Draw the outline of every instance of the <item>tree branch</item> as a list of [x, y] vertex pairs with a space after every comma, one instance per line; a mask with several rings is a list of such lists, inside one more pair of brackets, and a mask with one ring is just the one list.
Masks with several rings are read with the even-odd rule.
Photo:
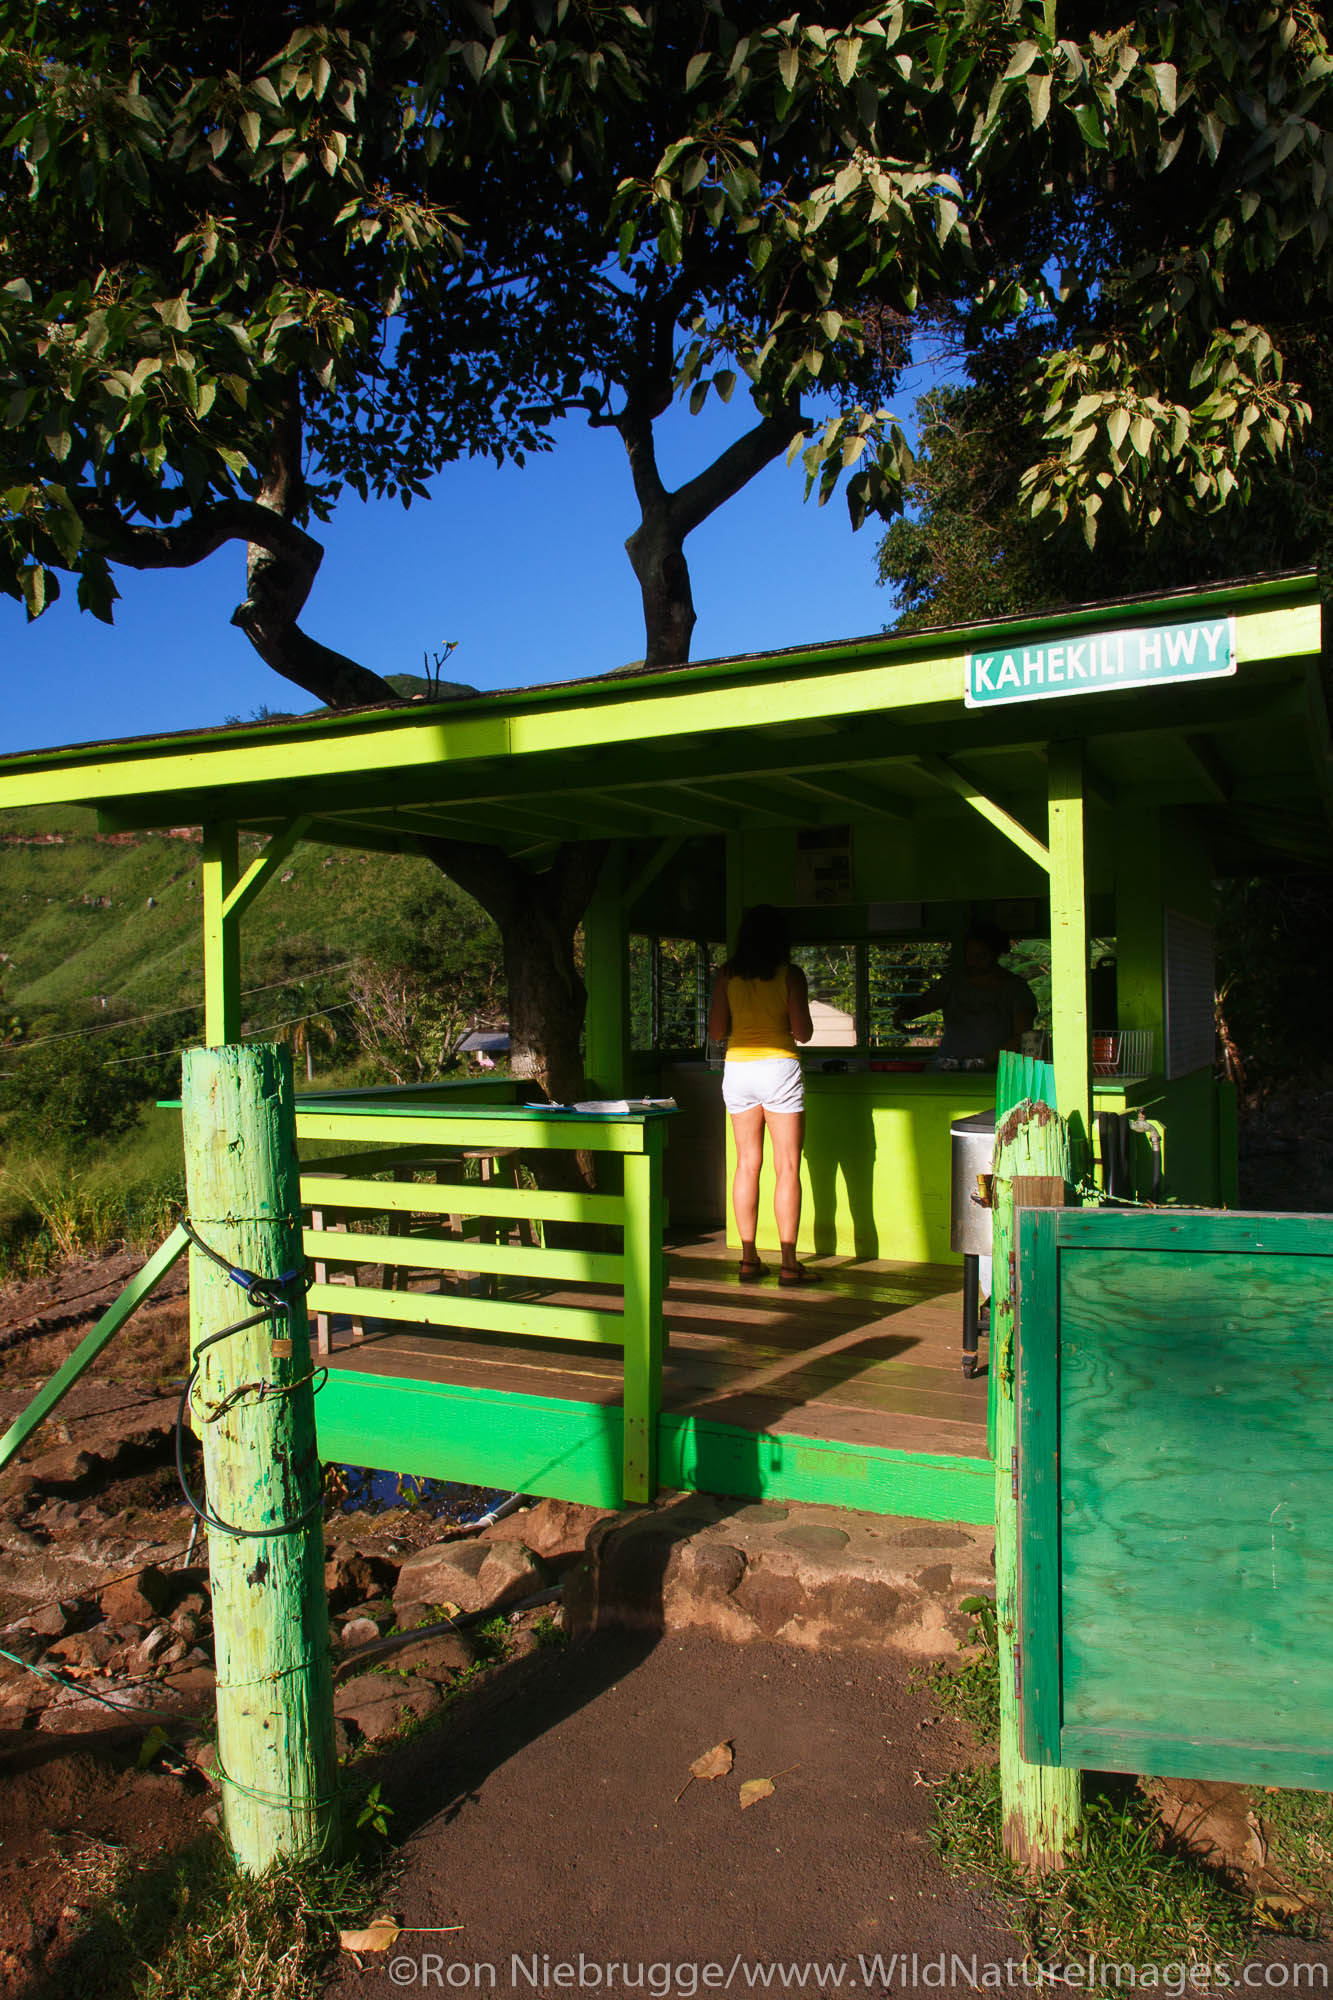
[[739, 491], [766, 466], [785, 451], [801, 421], [799, 406], [792, 406], [764, 420], [728, 447], [717, 459], [668, 498], [672, 524], [681, 540]]
[[270, 557], [261, 574], [251, 558], [246, 599], [235, 611], [232, 619], [270, 667], [330, 706], [358, 706], [394, 700], [396, 692], [376, 673], [307, 635], [296, 623], [322, 561], [323, 546], [276, 510], [256, 501], [235, 499], [216, 503], [171, 526], [132, 524], [100, 501], [82, 506], [83, 520], [110, 561], [137, 570], [195, 567], [229, 542], [240, 541]]

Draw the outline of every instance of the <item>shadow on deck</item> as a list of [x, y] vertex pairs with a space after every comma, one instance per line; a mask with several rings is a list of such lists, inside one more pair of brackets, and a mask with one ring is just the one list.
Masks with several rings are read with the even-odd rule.
[[[775, 1276], [742, 1289], [720, 1232], [675, 1231], [668, 1243], [662, 1414], [659, 1423], [659, 1481], [664, 1486], [751, 1496], [825, 1500], [880, 1511], [972, 1520], [990, 1519], [992, 1480], [986, 1454], [985, 1342], [980, 1373], [970, 1381], [961, 1376], [961, 1275], [955, 1268], [816, 1259], [821, 1282], [798, 1291], [779, 1288]], [[321, 1455], [448, 1477], [475, 1478], [485, 1459], [486, 1482], [570, 1498], [619, 1502], [611, 1483], [621, 1424], [622, 1361], [614, 1347], [372, 1322], [355, 1338], [349, 1321], [334, 1319], [328, 1388], [321, 1396]], [[550, 1305], [612, 1306], [613, 1293], [594, 1285], [542, 1285], [539, 1296]], [[402, 1463], [414, 1451], [432, 1463]]]

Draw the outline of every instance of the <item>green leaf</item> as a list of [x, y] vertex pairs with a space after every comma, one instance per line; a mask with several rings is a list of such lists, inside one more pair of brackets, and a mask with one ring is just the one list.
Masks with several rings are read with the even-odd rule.
[[779, 56], [778, 68], [783, 84], [788, 92], [794, 92], [800, 69], [800, 58], [798, 49], [789, 45], [783, 49]]
[[1094, 424], [1077, 431], [1070, 441], [1068, 456], [1071, 462], [1077, 462], [1086, 452], [1096, 437], [1098, 429]]
[[1108, 435], [1114, 449], [1118, 453], [1128, 433], [1131, 421], [1129, 412], [1122, 408], [1117, 408], [1110, 415], [1107, 422]]
[[718, 372], [713, 379], [715, 390], [725, 404], [729, 402], [736, 386], [737, 376], [735, 370], [725, 369]]
[[1108, 150], [1108, 144], [1102, 122], [1093, 105], [1085, 101], [1076, 105], [1074, 109], [1075, 120], [1086, 143], [1095, 150]]
[[1031, 40], [1025, 40], [1015, 49], [1000, 81], [1007, 81], [1024, 76], [1031, 68], [1041, 51], [1038, 43]]
[[862, 46], [861, 38], [849, 35], [838, 42], [835, 59], [838, 76], [844, 87], [849, 85], [856, 72]]
[[237, 122], [244, 142], [249, 152], [253, 155], [258, 149], [261, 132], [261, 126], [258, 113], [251, 109], [246, 109], [241, 113]]
[[1139, 414], [1134, 419], [1130, 428], [1130, 440], [1133, 447], [1140, 457], [1147, 459], [1150, 450], [1154, 428], [1150, 419], [1145, 414]]
[[1028, 88], [1033, 129], [1040, 129], [1045, 123], [1049, 115], [1051, 105], [1052, 79], [1049, 72], [1028, 76]]
[[1158, 98], [1164, 112], [1169, 116], [1175, 113], [1177, 106], [1177, 72], [1174, 64], [1165, 61], [1147, 65], [1148, 72], [1152, 77]]
[[686, 67], [685, 78], [685, 88], [687, 92], [692, 91], [698, 83], [709, 65], [710, 57], [708, 51], [700, 51], [692, 55]]

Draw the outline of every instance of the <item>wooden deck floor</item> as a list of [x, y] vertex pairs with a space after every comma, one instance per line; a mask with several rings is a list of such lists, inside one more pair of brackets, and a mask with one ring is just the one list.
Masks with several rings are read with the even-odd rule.
[[[741, 1288], [721, 1235], [680, 1232], [668, 1246], [667, 1353], [664, 1369], [664, 1409], [746, 1429], [901, 1450], [981, 1458], [986, 1454], [986, 1341], [982, 1337], [980, 1373], [970, 1381], [961, 1375], [961, 1278], [957, 1268], [814, 1260], [822, 1282], [800, 1290], [779, 1289], [775, 1277]], [[364, 1339], [354, 1340], [346, 1322], [333, 1321], [331, 1368], [609, 1405], [621, 1399], [621, 1361], [617, 1350], [490, 1335], [455, 1334], [404, 1325], [367, 1326]], [[595, 1288], [543, 1287], [542, 1298], [553, 1304], [600, 1303]]]

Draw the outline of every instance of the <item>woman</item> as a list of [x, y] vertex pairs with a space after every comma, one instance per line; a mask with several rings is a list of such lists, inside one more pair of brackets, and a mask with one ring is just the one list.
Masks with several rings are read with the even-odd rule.
[[731, 1198], [741, 1242], [740, 1283], [757, 1282], [768, 1270], [756, 1254], [759, 1183], [766, 1129], [771, 1139], [775, 1174], [774, 1212], [781, 1251], [779, 1284], [789, 1286], [818, 1281], [795, 1257], [801, 1205], [800, 1165], [804, 1124], [803, 1082], [795, 1045], [809, 1041], [813, 1033], [805, 974], [790, 962], [789, 934], [781, 911], [762, 904], [744, 912], [732, 956], [720, 969], [713, 985], [708, 1023], [710, 1039], [727, 1042], [722, 1092], [735, 1135], [736, 1161]]

